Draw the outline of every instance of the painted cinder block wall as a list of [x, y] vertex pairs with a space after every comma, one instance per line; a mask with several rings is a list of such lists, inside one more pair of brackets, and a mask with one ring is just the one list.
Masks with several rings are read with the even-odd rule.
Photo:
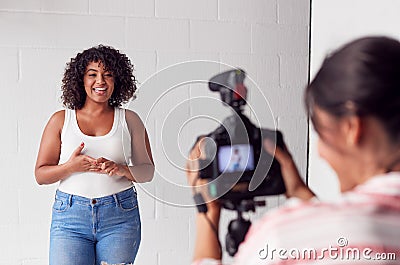
[[[159, 113], [147, 113], [148, 108], [171, 84], [150, 83], [157, 77], [157, 72], [171, 65], [192, 60], [212, 61], [211, 66], [200, 67], [205, 77], [225, 68], [225, 64], [242, 67], [253, 81], [249, 86], [249, 100], [263, 126], [271, 128], [275, 126], [284, 132], [286, 140], [304, 177], [307, 163], [307, 122], [302, 103], [302, 94], [308, 78], [309, 38], [309, 0], [258, 0], [250, 1], [228, 0], [166, 0], [117, 0], [113, 1], [99, 0], [32, 0], [26, 1], [0, 0], [0, 89], [2, 93], [1, 116], [2, 121], [0, 163], [2, 171], [0, 190], [0, 265], [47, 265], [49, 227], [52, 202], [56, 185], [38, 186], [35, 181], [33, 171], [42, 130], [51, 114], [62, 107], [60, 100], [60, 86], [65, 64], [78, 52], [101, 43], [113, 46], [128, 54], [135, 66], [139, 87], [137, 100], [129, 104], [129, 108], [137, 111], [146, 122], [157, 166], [156, 180], [153, 185], [138, 187], [143, 229], [143, 238], [136, 264], [162, 265], [173, 264], [188, 264], [191, 260], [194, 238], [194, 208], [177, 206], [167, 200], [190, 201], [190, 194], [174, 194], [170, 187], [157, 180], [165, 178], [178, 184], [185, 184], [185, 172], [165, 159], [164, 145], [167, 139], [181, 142], [181, 152], [185, 155], [197, 135], [212, 130], [212, 125], [190, 127], [182, 138], [177, 138], [174, 128], [163, 131], [164, 114], [172, 110], [182, 102], [189, 102], [186, 111], [180, 111], [172, 120], [184, 120], [202, 112], [202, 108], [195, 108], [191, 101], [194, 97], [205, 96], [218, 99], [218, 95], [210, 93], [204, 84], [190, 84], [171, 91], [162, 98], [163, 102], [157, 105]], [[268, 198], [268, 207], [258, 209], [252, 218], [259, 216], [268, 209], [282, 203], [283, 197]], [[226, 211], [221, 222], [221, 237], [225, 235], [227, 222], [235, 215]], [[257, 97], [255, 83], [268, 100], [272, 112], [273, 122], [265, 117], [271, 116], [271, 111], [265, 107], [265, 100]], [[221, 119], [229, 113], [224, 107], [215, 105], [211, 112]], [[191, 74], [183, 71], [174, 75]], [[184, 160], [179, 156], [180, 168]]]

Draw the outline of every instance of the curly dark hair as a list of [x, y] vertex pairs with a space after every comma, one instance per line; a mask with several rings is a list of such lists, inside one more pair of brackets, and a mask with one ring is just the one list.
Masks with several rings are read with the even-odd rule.
[[105, 70], [111, 72], [114, 78], [114, 90], [109, 102], [109, 106], [118, 107], [123, 103], [128, 102], [130, 98], [134, 97], [134, 94], [137, 88], [136, 85], [137, 81], [133, 73], [134, 68], [130, 60], [126, 55], [121, 53], [117, 50], [109, 46], [99, 45], [83, 51], [82, 53], [78, 53], [75, 58], [71, 58], [71, 61], [67, 64], [62, 82], [62, 94], [61, 98], [64, 106], [70, 109], [81, 109], [85, 103], [86, 97], [83, 80], [86, 69], [89, 63], [94, 62], [101, 62], [104, 66]]

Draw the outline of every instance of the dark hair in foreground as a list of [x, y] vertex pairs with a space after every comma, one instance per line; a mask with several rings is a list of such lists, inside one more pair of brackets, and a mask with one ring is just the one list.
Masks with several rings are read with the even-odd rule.
[[136, 79], [133, 73], [133, 66], [128, 57], [112, 47], [100, 45], [83, 51], [82, 53], [78, 53], [75, 58], [71, 58], [71, 61], [67, 64], [62, 82], [62, 96], [61, 98], [65, 107], [72, 109], [81, 109], [83, 106], [86, 99], [86, 94], [83, 80], [86, 68], [90, 62], [101, 62], [107, 71], [111, 72], [114, 78], [114, 90], [109, 102], [109, 106], [118, 107], [123, 103], [127, 103], [129, 99], [133, 97], [136, 90]]
[[396, 143], [400, 143], [400, 42], [391, 38], [383, 37], [365, 37], [354, 41], [342, 47], [326, 58], [314, 79], [307, 88], [305, 94], [305, 101], [307, 110], [310, 117], [313, 118], [313, 108], [316, 106], [336, 117], [342, 117], [346, 115], [368, 116], [372, 116], [381, 122], [390, 138]]

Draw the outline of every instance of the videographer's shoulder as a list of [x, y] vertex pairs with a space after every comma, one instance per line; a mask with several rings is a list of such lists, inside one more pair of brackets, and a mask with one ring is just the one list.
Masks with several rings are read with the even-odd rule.
[[400, 171], [395, 171], [375, 176], [364, 183], [355, 187], [352, 191], [343, 193], [342, 196], [342, 200], [349, 203], [371, 206], [381, 207], [390, 210], [397, 210], [400, 217]]
[[364, 212], [364, 215], [370, 213], [375, 210], [381, 214], [385, 214], [386, 212], [395, 211], [400, 217], [400, 192], [398, 188], [400, 185], [400, 172], [393, 172], [376, 176], [346, 192], [343, 192], [338, 198], [327, 201], [319, 200], [316, 196], [308, 200], [304, 200], [293, 197], [289, 199], [280, 207], [270, 210], [261, 220], [261, 222], [267, 222], [271, 221], [271, 225], [279, 225], [280, 222], [284, 223], [289, 219], [300, 221], [301, 218], [307, 219], [307, 218], [316, 220], [320, 217], [339, 216], [340, 214], [347, 215], [345, 214], [354, 215]]
[[325, 205], [316, 197], [309, 200], [305, 200], [293, 197], [286, 200], [283, 205], [272, 209], [269, 209], [267, 213], [261, 218], [255, 222], [251, 229], [257, 230], [257, 227], [262, 226], [278, 227], [283, 224], [287, 223], [288, 220], [298, 220], [299, 217], [305, 218], [309, 215], [312, 216], [314, 209]]
[[[394, 223], [390, 222], [390, 217], [397, 221], [400, 216], [400, 178], [400, 172], [391, 172], [393, 173], [384, 174], [377, 176], [357, 186], [353, 189], [343, 193], [339, 198], [331, 201], [320, 201], [316, 197], [306, 201], [295, 198], [288, 199], [284, 205], [280, 207], [269, 211], [252, 227], [250, 233], [258, 234], [263, 230], [266, 236], [272, 233], [278, 233], [281, 238], [293, 236], [297, 234], [303, 238], [307, 233], [314, 235], [315, 239], [320, 238], [324, 238], [331, 239], [337, 237], [339, 233], [344, 233], [348, 232], [350, 236], [355, 237], [367, 234], [374, 236], [379, 234], [379, 238], [384, 238], [383, 234], [392, 235], [395, 231], [400, 237], [400, 223], [396, 222]], [[370, 229], [376, 229], [375, 233], [371, 233]], [[303, 229], [313, 227], [305, 232]]]

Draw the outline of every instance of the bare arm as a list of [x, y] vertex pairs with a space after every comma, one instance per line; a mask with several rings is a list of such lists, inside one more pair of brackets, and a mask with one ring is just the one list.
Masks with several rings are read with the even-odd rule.
[[[208, 222], [204, 213], [196, 212], [196, 236], [193, 260], [196, 261], [207, 258], [219, 260], [222, 258], [222, 253], [219, 245], [217, 236], [211, 226]], [[206, 181], [198, 178], [198, 160], [204, 152], [201, 152], [201, 141], [199, 141], [191, 151], [189, 155], [189, 159], [186, 165], [186, 173], [189, 185], [196, 183], [200, 188], [195, 187], [198, 191], [204, 189]], [[212, 201], [207, 196], [206, 192], [200, 191], [207, 202], [207, 206], [208, 210], [206, 214], [210, 221], [218, 231], [219, 227], [220, 213], [220, 205], [216, 200]]]
[[94, 159], [88, 156], [79, 154], [84, 147], [83, 144], [75, 149], [67, 163], [59, 165], [59, 161], [61, 149], [61, 131], [63, 126], [65, 111], [59, 111], [52, 115], [47, 124], [43, 132], [35, 167], [35, 174], [37, 183], [41, 185], [44, 184], [51, 184], [67, 177], [75, 172], [88, 171], [92, 169]]
[[[196, 213], [196, 234], [195, 247], [193, 257], [193, 261], [209, 258], [209, 259], [222, 260], [222, 255], [221, 250], [215, 233], [208, 222], [204, 214]], [[212, 202], [207, 204], [208, 209], [207, 216], [214, 225], [218, 231], [219, 227], [220, 213], [220, 206], [211, 206]]]
[[150, 145], [147, 132], [143, 123], [140, 118], [135, 112], [126, 109], [126, 119], [127, 123], [131, 136], [131, 151], [132, 163], [133, 165], [128, 168], [135, 182], [148, 182], [153, 179], [154, 173], [155, 168]]

